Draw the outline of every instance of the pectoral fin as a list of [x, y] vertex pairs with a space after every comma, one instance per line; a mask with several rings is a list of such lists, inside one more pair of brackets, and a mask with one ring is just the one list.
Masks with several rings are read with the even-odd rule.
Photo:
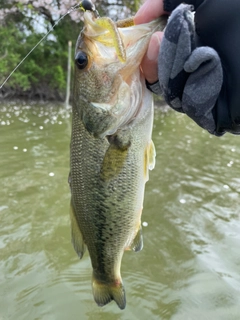
[[75, 212], [74, 208], [71, 200], [70, 209], [70, 213], [71, 229], [71, 233], [72, 243], [74, 248], [80, 259], [82, 258], [84, 253], [86, 249], [86, 247], [84, 243], [82, 234], [80, 230], [76, 219]]
[[116, 144], [112, 143], [110, 143], [108, 150], [107, 150], [104, 158], [102, 163], [101, 172], [101, 177], [104, 181], [108, 181], [118, 175], [121, 171], [122, 170], [127, 156], [128, 150], [127, 148], [123, 149], [119, 148]]

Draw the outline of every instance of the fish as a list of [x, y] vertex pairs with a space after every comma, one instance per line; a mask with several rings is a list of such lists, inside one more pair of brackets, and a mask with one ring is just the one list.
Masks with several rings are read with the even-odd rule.
[[124, 309], [126, 305], [126, 295], [120, 271], [123, 254], [125, 250], [141, 251], [143, 245], [141, 222], [145, 184], [149, 178], [148, 171], [153, 169], [155, 165], [155, 149], [151, 138], [152, 132], [154, 111], [152, 94], [146, 87], [145, 80], [140, 68], [141, 60], [146, 52], [151, 35], [156, 31], [162, 29], [166, 22], [161, 18], [142, 25], [134, 25], [132, 18], [114, 23], [109, 17], [98, 17], [92, 12], [87, 9], [84, 13], [84, 26], [79, 36], [76, 44], [72, 112], [72, 130], [70, 148], [70, 167], [69, 182], [71, 193], [71, 208], [70, 212], [72, 244], [76, 252], [81, 259], [87, 247], [90, 256], [92, 267], [92, 286], [93, 296], [97, 305], [103, 306], [114, 300], [120, 309]]

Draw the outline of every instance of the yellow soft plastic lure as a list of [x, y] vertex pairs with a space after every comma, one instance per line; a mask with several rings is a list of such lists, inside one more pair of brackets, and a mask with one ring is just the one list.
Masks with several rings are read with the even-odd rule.
[[104, 39], [104, 35], [96, 37], [96, 40], [98, 40], [105, 44], [106, 46], [110, 46], [113, 45], [116, 51], [116, 53], [118, 57], [121, 62], [125, 62], [126, 60], [126, 53], [123, 42], [121, 36], [121, 35], [118, 29], [120, 27], [122, 28], [127, 27], [135, 25], [134, 24], [133, 18], [132, 18], [121, 20], [116, 23], [113, 22], [110, 18], [106, 17], [99, 17], [99, 14], [94, 5], [91, 1], [87, 0], [83, 0], [80, 4], [79, 6], [81, 10], [86, 11], [88, 10], [93, 12], [96, 18], [95, 23], [101, 27], [102, 27], [107, 30], [108, 30], [111, 36], [111, 44], [106, 38], [106, 42]]

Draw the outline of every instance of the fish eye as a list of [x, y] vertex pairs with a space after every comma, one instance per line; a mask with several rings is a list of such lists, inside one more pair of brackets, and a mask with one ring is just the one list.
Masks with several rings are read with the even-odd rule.
[[88, 62], [88, 57], [86, 53], [82, 51], [78, 52], [75, 58], [75, 61], [76, 65], [79, 69], [83, 69], [87, 66]]

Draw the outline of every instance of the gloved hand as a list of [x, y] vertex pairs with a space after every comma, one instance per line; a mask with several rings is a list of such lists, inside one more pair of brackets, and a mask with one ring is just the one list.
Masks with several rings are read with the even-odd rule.
[[[168, 21], [160, 48], [158, 67], [159, 84], [166, 102], [177, 111], [185, 113], [195, 121], [199, 125], [213, 134], [216, 132], [216, 126], [213, 114], [215, 104], [222, 86], [223, 76], [221, 62], [217, 52], [212, 48], [205, 46], [198, 47], [196, 38], [194, 22], [194, 16], [191, 5], [180, 4], [172, 13]], [[159, 94], [159, 87], [155, 84], [149, 86], [152, 91]]]

